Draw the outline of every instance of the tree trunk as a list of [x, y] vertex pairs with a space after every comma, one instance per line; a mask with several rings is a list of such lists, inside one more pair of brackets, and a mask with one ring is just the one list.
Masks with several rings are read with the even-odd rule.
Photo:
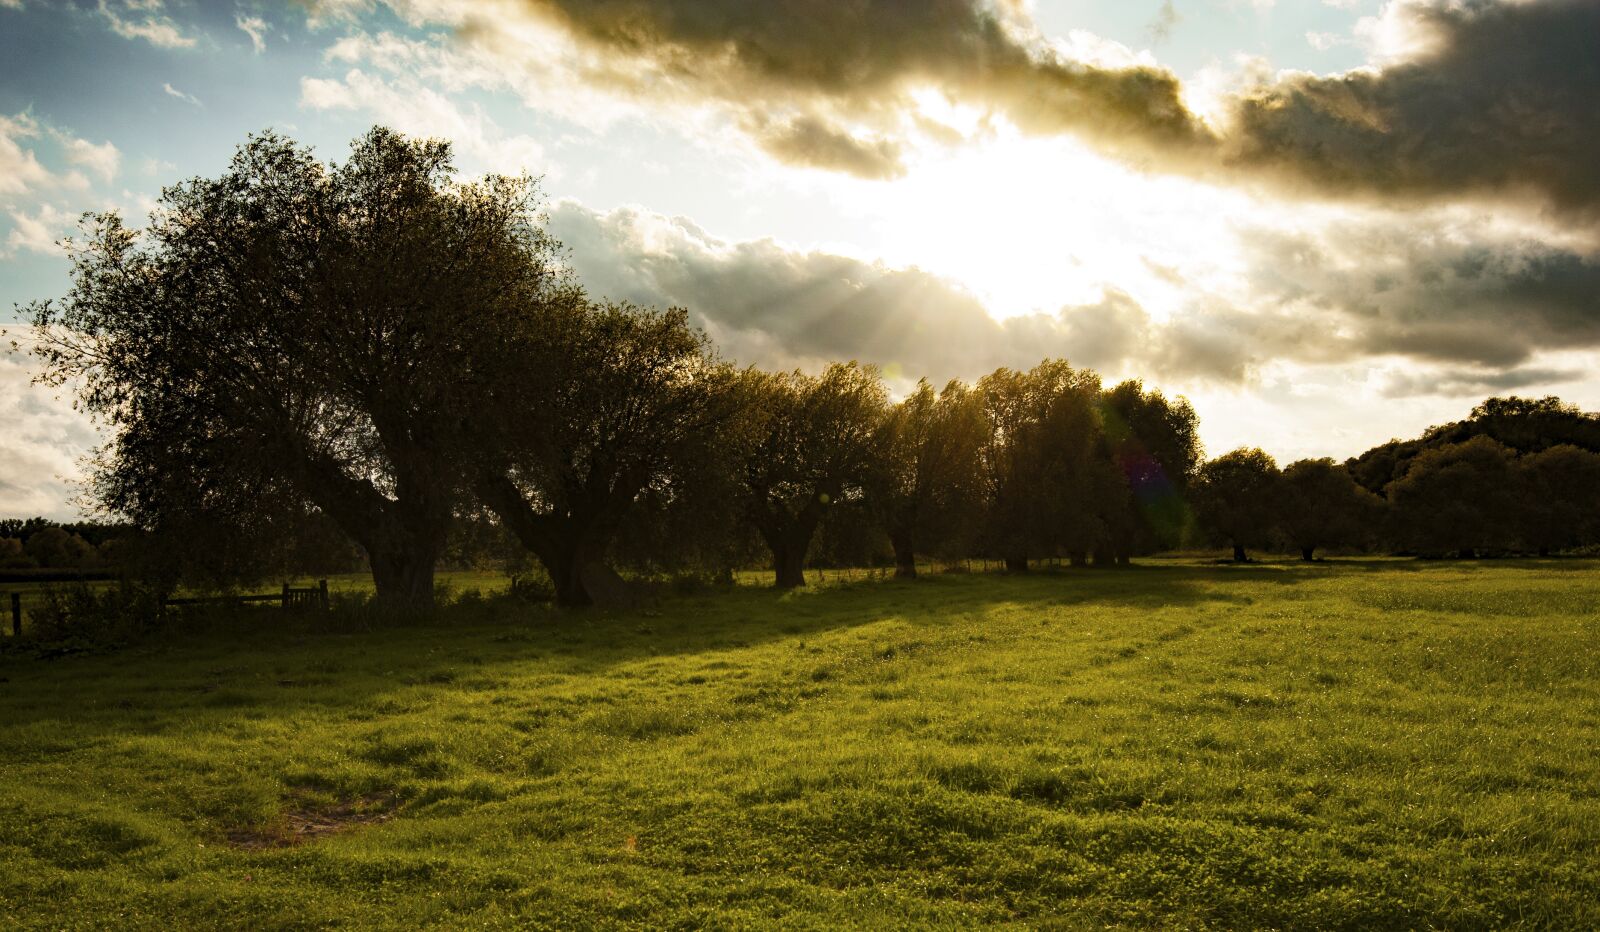
[[1245, 548], [1242, 544], [1235, 543], [1233, 546], [1233, 558], [1234, 562], [1249, 562]]
[[1302, 560], [1305, 562], [1314, 562], [1314, 546], [1304, 546], [1301, 548]]
[[555, 593], [555, 604], [564, 607], [581, 607], [591, 605], [592, 599], [583, 584], [581, 562], [573, 547], [561, 547], [557, 541], [541, 540], [537, 547], [524, 541], [534, 552], [550, 576]]
[[775, 586], [780, 589], [791, 589], [806, 586], [803, 568], [805, 548], [795, 548], [785, 544], [772, 547], [775, 573]]
[[375, 600], [384, 610], [406, 613], [429, 611], [434, 607], [434, 566], [437, 549], [420, 546], [415, 548], [392, 547], [368, 552], [375, 588]]
[[1088, 565], [1088, 556], [1086, 552], [1081, 550], [1072, 550], [1069, 555], [1069, 561], [1071, 566], [1081, 568]]
[[1006, 572], [1011, 573], [1024, 573], [1028, 572], [1028, 559], [1024, 556], [1009, 556], [1005, 558], [1005, 564]]
[[1119, 550], [1114, 553], [1114, 565], [1121, 567], [1126, 567], [1131, 566], [1131, 552]]
[[916, 562], [912, 535], [909, 530], [902, 530], [890, 534], [890, 540], [894, 553], [896, 569], [894, 574], [898, 577], [910, 578], [917, 576]]
[[1115, 560], [1113, 552], [1107, 548], [1096, 548], [1092, 554], [1092, 565], [1096, 567], [1106, 567], [1114, 565]]
[[575, 517], [539, 513], [529, 504], [515, 484], [503, 475], [481, 477], [477, 485], [479, 498], [539, 561], [551, 579], [557, 604], [566, 607], [588, 606], [594, 602], [584, 584], [583, 573], [588, 562], [598, 562], [598, 557], [587, 541], [595, 535], [594, 522]]

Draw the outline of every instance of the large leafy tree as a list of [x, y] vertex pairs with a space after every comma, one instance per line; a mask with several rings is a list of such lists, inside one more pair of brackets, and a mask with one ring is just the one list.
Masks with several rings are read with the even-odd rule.
[[1412, 547], [1424, 553], [1456, 552], [1462, 558], [1472, 558], [1479, 550], [1508, 548], [1517, 545], [1523, 521], [1522, 510], [1525, 499], [1521, 473], [1511, 449], [1481, 434], [1465, 442], [1428, 449], [1413, 459], [1405, 475], [1386, 488], [1398, 534]]
[[1281, 476], [1273, 458], [1259, 448], [1241, 448], [1204, 463], [1197, 472], [1193, 497], [1201, 525], [1214, 537], [1231, 544], [1235, 562], [1245, 562], [1248, 558], [1247, 548], [1264, 546], [1268, 542], [1277, 517]]
[[721, 429], [738, 413], [735, 374], [714, 359], [705, 336], [689, 326], [684, 310], [650, 311], [626, 305], [579, 302], [546, 316], [527, 355], [547, 362], [538, 396], [502, 398], [484, 416], [486, 438], [476, 486], [480, 498], [539, 559], [551, 577], [559, 604], [584, 605], [606, 600], [619, 589], [604, 560], [635, 505], [650, 492], [660, 496], [684, 495], [696, 478], [684, 470], [706, 461], [705, 447], [729, 440]]
[[1127, 488], [1107, 457], [1097, 410], [1100, 387], [1098, 376], [1090, 370], [1074, 369], [1062, 360], [1047, 360], [1025, 373], [1001, 368], [979, 380], [977, 392], [986, 427], [979, 450], [980, 475], [985, 507], [984, 531], [987, 549], [998, 554], [1013, 573], [1027, 570], [1029, 556], [1042, 555], [1062, 546], [1075, 555], [1103, 544], [1109, 538], [1108, 522], [1126, 512]]
[[1562, 444], [1522, 457], [1519, 464], [1525, 496], [1522, 508], [1524, 540], [1543, 556], [1551, 551], [1600, 543], [1600, 455], [1569, 444]]
[[772, 553], [777, 588], [804, 586], [804, 561], [825, 511], [833, 502], [860, 497], [873, 460], [874, 434], [888, 400], [876, 369], [852, 363], [831, 365], [818, 377], [797, 372], [776, 374], [751, 373], [747, 394], [750, 437], [741, 488], [748, 517]]
[[512, 357], [537, 309], [572, 290], [557, 258], [557, 244], [541, 230], [536, 187], [529, 179], [455, 180], [448, 143], [408, 139], [378, 127], [357, 141], [343, 164], [323, 164], [304, 148], [272, 132], [249, 138], [222, 174], [169, 187], [147, 230], [131, 231], [113, 214], [94, 217], [72, 250], [73, 286], [64, 299], [31, 307], [47, 381], [77, 383], [82, 404], [109, 424], [112, 435], [95, 468], [92, 487], [101, 505], [174, 543], [193, 539], [206, 549], [227, 546], [232, 532], [259, 526], [263, 517], [314, 506], [367, 552], [380, 602], [410, 610], [431, 605], [433, 568], [476, 455], [469, 438], [491, 386], [540, 367]]
[[1179, 546], [1189, 519], [1188, 493], [1201, 457], [1197, 414], [1186, 399], [1169, 400], [1158, 390], [1146, 390], [1138, 380], [1127, 380], [1105, 392], [1101, 403], [1102, 427], [1108, 452], [1128, 490], [1131, 509], [1120, 525], [1123, 532], [1113, 543], [1118, 555]]
[[921, 380], [914, 391], [888, 411], [875, 432], [873, 463], [868, 475], [867, 499], [887, 532], [894, 555], [897, 576], [916, 576], [916, 553], [953, 536], [959, 523], [973, 514], [978, 492], [978, 453], [983, 437], [984, 423], [973, 392], [962, 382], [953, 381], [937, 394], [926, 380]]
[[1312, 561], [1318, 547], [1355, 545], [1371, 535], [1382, 511], [1383, 501], [1356, 483], [1346, 468], [1327, 458], [1297, 460], [1283, 470], [1281, 485], [1279, 526], [1291, 545], [1299, 549], [1303, 560]]

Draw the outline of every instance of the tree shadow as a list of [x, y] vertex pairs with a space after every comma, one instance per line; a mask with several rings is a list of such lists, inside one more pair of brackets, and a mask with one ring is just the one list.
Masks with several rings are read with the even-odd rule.
[[[139, 731], [162, 727], [150, 717], [292, 715], [337, 704], [366, 706], [413, 687], [468, 677], [494, 678], [529, 662], [541, 663], [555, 676], [605, 676], [637, 662], [745, 650], [784, 640], [802, 641], [895, 618], [918, 627], [952, 625], [1003, 603], [1046, 610], [1069, 606], [1102, 606], [1148, 610], [1213, 603], [1247, 604], [1256, 600], [1247, 588], [1267, 584], [1285, 586], [1394, 573], [1414, 574], [1444, 567], [1477, 571], [1478, 561], [1421, 561], [1380, 558], [1306, 562], [1287, 560], [1225, 566], [1157, 561], [1116, 568], [1045, 568], [1024, 574], [978, 573], [926, 574], [915, 579], [858, 580], [787, 592], [747, 586], [696, 595], [667, 597], [654, 609], [559, 611], [505, 600], [445, 609], [432, 622], [354, 632], [262, 627], [163, 635], [119, 653], [0, 663], [0, 731], [52, 721], [70, 722], [76, 734]], [[1598, 560], [1483, 561], [1495, 568], [1513, 566], [1576, 571], [1596, 568]]]

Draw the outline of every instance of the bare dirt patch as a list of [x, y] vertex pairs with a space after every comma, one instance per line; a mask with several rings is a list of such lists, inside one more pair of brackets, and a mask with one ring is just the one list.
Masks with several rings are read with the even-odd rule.
[[291, 790], [288, 805], [275, 822], [264, 827], [232, 831], [227, 834], [228, 842], [237, 848], [256, 850], [290, 847], [315, 841], [325, 837], [384, 822], [396, 815], [400, 804], [400, 797], [393, 791], [384, 791], [330, 802], [306, 790]]

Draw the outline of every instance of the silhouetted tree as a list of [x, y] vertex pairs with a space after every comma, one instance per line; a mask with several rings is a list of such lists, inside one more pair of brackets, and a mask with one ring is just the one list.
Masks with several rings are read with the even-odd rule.
[[1045, 360], [1028, 373], [1002, 368], [980, 379], [976, 389], [986, 426], [979, 452], [980, 476], [985, 505], [984, 546], [1003, 560], [1010, 572], [1025, 572], [1030, 556], [1046, 554], [1065, 540], [1068, 546], [1088, 546], [1105, 535], [1091, 483], [1098, 432], [1093, 406], [1099, 390], [1098, 376], [1087, 370], [1075, 370], [1062, 360]]
[[952, 381], [937, 395], [924, 379], [911, 394], [888, 411], [874, 434], [872, 463], [867, 475], [866, 499], [882, 521], [892, 547], [898, 577], [916, 576], [916, 554], [933, 542], [949, 538], [963, 518], [973, 515], [978, 493], [978, 455], [984, 424], [974, 394], [960, 381]]
[[1201, 457], [1197, 415], [1188, 401], [1182, 398], [1170, 401], [1158, 390], [1145, 391], [1140, 381], [1126, 380], [1104, 394], [1102, 404], [1102, 429], [1110, 456], [1131, 493], [1132, 513], [1126, 521], [1130, 537], [1123, 547], [1145, 552], [1178, 547], [1189, 521], [1188, 492]]
[[1241, 448], [1205, 463], [1198, 468], [1193, 496], [1200, 523], [1214, 536], [1231, 544], [1235, 561], [1243, 562], [1248, 559], [1247, 548], [1265, 546], [1276, 522], [1281, 476], [1272, 457], [1258, 448]]
[[1372, 535], [1378, 523], [1383, 501], [1356, 484], [1344, 467], [1327, 458], [1297, 460], [1282, 471], [1279, 526], [1291, 545], [1300, 550], [1303, 561], [1313, 561], [1316, 548], [1353, 545]]
[[480, 415], [487, 441], [476, 486], [479, 497], [540, 560], [552, 580], [559, 605], [587, 605], [602, 595], [595, 586], [615, 593], [614, 574], [604, 562], [631, 509], [648, 488], [667, 482], [677, 460], [688, 448], [711, 439], [717, 424], [733, 415], [732, 373], [713, 359], [706, 336], [688, 326], [686, 313], [679, 308], [657, 313], [626, 305], [576, 305], [545, 313], [532, 335], [527, 357], [540, 360], [545, 370], [532, 379], [539, 391], [531, 397], [506, 393]]
[[1479, 550], [1514, 547], [1517, 541], [1524, 497], [1516, 462], [1509, 448], [1481, 434], [1462, 443], [1426, 450], [1412, 460], [1405, 475], [1388, 486], [1387, 493], [1398, 533], [1407, 544], [1424, 553], [1456, 552], [1461, 558], [1471, 559]]
[[97, 553], [83, 538], [60, 527], [46, 527], [28, 537], [24, 549], [26, 554], [40, 566], [46, 568], [81, 568], [94, 563]]
[[1524, 540], [1542, 556], [1552, 551], [1600, 543], [1600, 455], [1564, 443], [1524, 456], [1519, 463], [1524, 494], [1521, 510]]
[[434, 569], [469, 469], [480, 456], [468, 440], [488, 387], [529, 362], [507, 357], [534, 308], [569, 290], [552, 241], [541, 229], [533, 183], [493, 176], [472, 184], [455, 182], [448, 143], [410, 140], [377, 127], [357, 141], [344, 164], [324, 165], [289, 140], [270, 133], [250, 138], [222, 175], [168, 187], [147, 231], [135, 234], [112, 213], [96, 217], [72, 252], [74, 285], [65, 300], [32, 306], [48, 381], [81, 380], [80, 401], [109, 424], [113, 435], [94, 472], [94, 494], [108, 511], [179, 544], [196, 528], [216, 529], [193, 540], [210, 551], [275, 512], [311, 503], [364, 548], [381, 602], [410, 610], [432, 604]]
[[804, 586], [804, 560], [824, 511], [843, 496], [858, 497], [873, 458], [873, 435], [887, 401], [885, 389], [875, 369], [852, 363], [830, 365], [819, 378], [798, 373], [762, 374], [753, 377], [749, 398], [752, 434], [742, 482], [747, 515], [771, 551], [777, 588]]
[[1347, 467], [1355, 480], [1369, 490], [1380, 493], [1392, 482], [1405, 476], [1412, 460], [1426, 450], [1462, 443], [1476, 436], [1487, 436], [1519, 454], [1535, 453], [1557, 445], [1571, 445], [1590, 452], [1600, 452], [1600, 415], [1587, 413], [1554, 397], [1532, 399], [1495, 397], [1485, 400], [1463, 420], [1428, 428], [1419, 439], [1391, 440], [1347, 461]]

